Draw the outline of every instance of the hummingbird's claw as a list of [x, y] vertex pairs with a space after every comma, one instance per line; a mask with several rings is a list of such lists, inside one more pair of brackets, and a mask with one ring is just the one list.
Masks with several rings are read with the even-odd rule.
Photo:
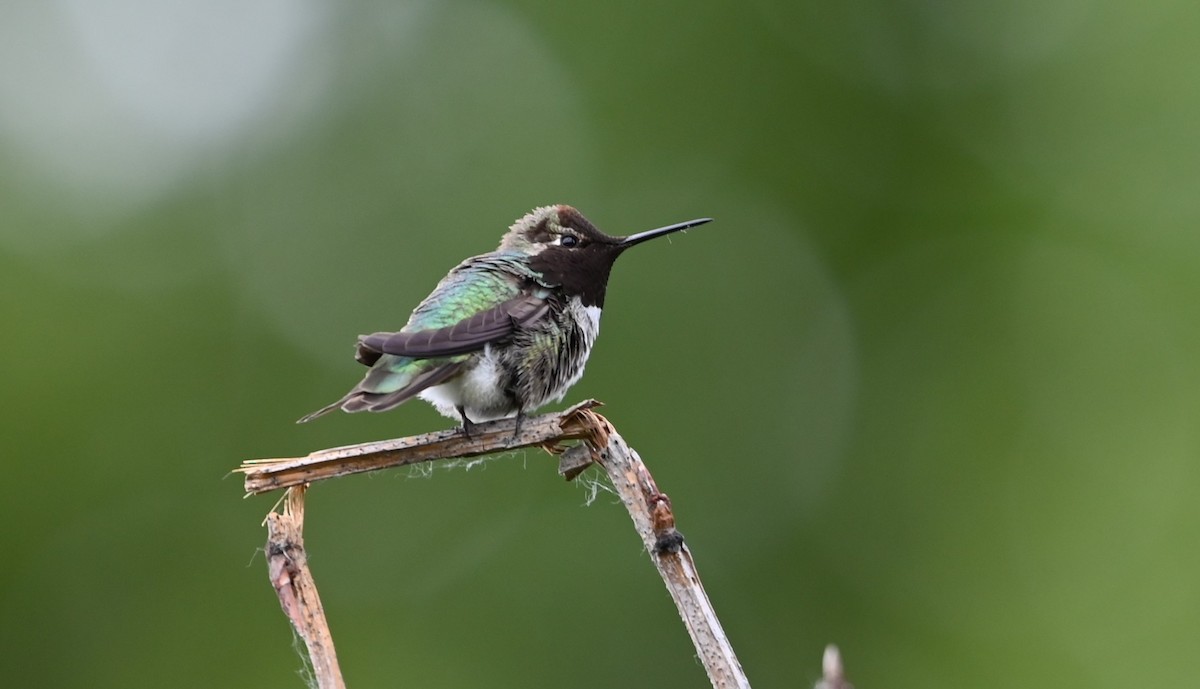
[[475, 424], [466, 415], [464, 407], [460, 405], [457, 410], [462, 420], [462, 428], [464, 435], [468, 438], [472, 438], [472, 430]]
[[525, 417], [525, 413], [523, 409], [519, 409], [515, 417], [515, 426], [512, 440], [515, 441], [520, 434]]

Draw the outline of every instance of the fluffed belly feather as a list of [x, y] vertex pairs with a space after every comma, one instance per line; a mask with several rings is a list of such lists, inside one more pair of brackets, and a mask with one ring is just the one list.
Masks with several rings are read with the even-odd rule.
[[500, 346], [488, 345], [468, 361], [463, 372], [449, 381], [422, 391], [419, 396], [449, 418], [458, 419], [460, 406], [472, 422], [481, 422], [514, 416], [519, 412], [530, 412], [545, 404], [561, 401], [570, 387], [582, 377], [587, 359], [598, 334], [601, 309], [597, 307], [584, 307], [573, 299], [549, 325], [520, 332], [511, 344]]

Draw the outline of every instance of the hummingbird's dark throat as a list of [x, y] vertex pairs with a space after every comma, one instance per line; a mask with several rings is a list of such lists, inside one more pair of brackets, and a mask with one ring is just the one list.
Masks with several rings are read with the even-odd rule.
[[607, 284], [613, 263], [622, 250], [615, 245], [607, 244], [590, 244], [576, 249], [551, 247], [530, 258], [529, 265], [547, 284], [559, 286], [566, 297], [578, 297], [584, 306], [603, 307]]
[[601, 232], [572, 207], [559, 206], [559, 220], [562, 225], [578, 232], [585, 240], [578, 247], [550, 246], [530, 258], [530, 267], [542, 275], [546, 282], [560, 287], [567, 296], [578, 297], [584, 306], [603, 307], [607, 284], [613, 263], [628, 248], [652, 239], [708, 223], [711, 218], [703, 218], [675, 224], [623, 237], [612, 237]]

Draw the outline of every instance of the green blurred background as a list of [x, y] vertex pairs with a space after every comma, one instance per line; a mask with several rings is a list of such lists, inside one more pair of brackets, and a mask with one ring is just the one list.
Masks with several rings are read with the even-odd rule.
[[[1186, 1], [922, 2], [565, 3], [438, 1], [9, 2], [0, 29], [0, 299], [4, 418], [0, 553], [0, 678], [12, 687], [301, 687], [299, 656], [264, 572], [261, 520], [275, 498], [242, 499], [239, 461], [439, 429], [450, 423], [419, 402], [385, 415], [336, 416], [302, 427], [293, 420], [341, 395], [362, 373], [350, 356], [355, 334], [395, 327], [457, 260], [492, 249], [511, 221], [537, 204], [570, 203], [615, 235], [709, 214], [717, 223], [631, 251], [616, 267], [599, 347], [567, 403], [594, 396], [668, 491], [716, 607], [755, 687], [810, 687], [825, 643], [838, 642], [858, 687], [1189, 687], [1200, 672], [1200, 435], [1200, 272], [1200, 5]], [[708, 684], [670, 602], [618, 503], [559, 480], [550, 459], [531, 451], [468, 471], [390, 472], [321, 484], [309, 494], [307, 545], [351, 687], [699, 687]]]

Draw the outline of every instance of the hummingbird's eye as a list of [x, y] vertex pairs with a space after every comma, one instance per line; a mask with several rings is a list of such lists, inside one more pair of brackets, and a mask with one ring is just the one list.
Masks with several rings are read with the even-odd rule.
[[563, 234], [560, 238], [559, 243], [561, 246], [569, 248], [577, 246], [580, 240], [576, 236], [568, 234]]

